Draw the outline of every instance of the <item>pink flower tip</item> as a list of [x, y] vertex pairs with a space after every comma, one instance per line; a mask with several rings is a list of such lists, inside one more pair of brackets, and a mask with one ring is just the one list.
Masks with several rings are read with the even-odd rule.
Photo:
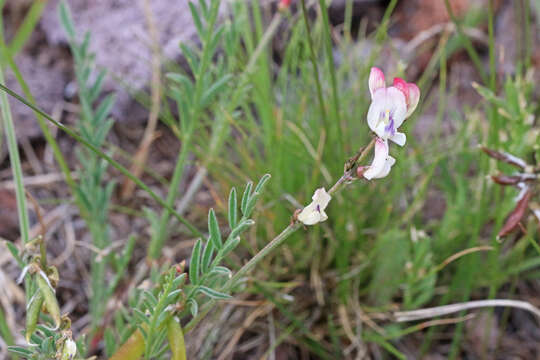
[[417, 106], [419, 101], [420, 95], [420, 91], [416, 84], [412, 83], [408, 83], [404, 80], [400, 78], [394, 78], [393, 86], [399, 90], [404, 94], [406, 101], [407, 109], [406, 118], [410, 116]]
[[385, 87], [385, 77], [383, 71], [376, 67], [372, 67], [370, 71], [369, 81], [369, 87], [372, 99], [373, 99], [374, 94], [377, 90]]
[[278, 5], [278, 10], [283, 11], [289, 8], [290, 5], [292, 0], [280, 0], [280, 1]]

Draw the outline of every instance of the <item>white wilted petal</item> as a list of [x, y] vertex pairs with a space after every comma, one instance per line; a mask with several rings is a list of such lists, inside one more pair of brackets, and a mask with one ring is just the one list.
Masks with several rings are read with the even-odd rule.
[[328, 217], [324, 210], [325, 210], [332, 197], [328, 194], [324, 188], [317, 189], [312, 197], [312, 202], [308, 205], [298, 214], [297, 219], [305, 225], [314, 225], [320, 222], [327, 220]]
[[23, 281], [30, 267], [30, 265], [28, 265], [24, 267], [20, 275], [17, 279], [16, 282], [17, 284], [21, 284]]

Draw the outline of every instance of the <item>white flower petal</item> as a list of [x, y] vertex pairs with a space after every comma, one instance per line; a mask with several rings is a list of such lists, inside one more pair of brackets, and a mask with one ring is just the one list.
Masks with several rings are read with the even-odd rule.
[[389, 155], [389, 150], [387, 141], [377, 137], [375, 145], [374, 156], [372, 163], [368, 169], [363, 174], [366, 179], [370, 180], [374, 178], [377, 178], [380, 173], [384, 170], [386, 161]]
[[393, 135], [405, 119], [406, 107], [405, 97], [402, 92], [394, 87], [389, 87], [376, 90], [373, 97], [368, 111], [367, 118], [368, 125], [372, 131], [376, 133], [381, 138], [386, 139]]
[[388, 87], [387, 90], [387, 97], [386, 99], [388, 108], [392, 114], [392, 117], [394, 121], [394, 128], [397, 130], [401, 126], [405, 119], [407, 111], [407, 106], [406, 99], [404, 95], [401, 91], [394, 87]]
[[406, 142], [406, 136], [405, 134], [400, 132], [397, 132], [392, 136], [388, 138], [395, 143], [400, 146], [404, 146]]
[[367, 117], [368, 126], [369, 126], [371, 130], [377, 134], [377, 136], [382, 137], [384, 134], [384, 124], [381, 118], [381, 114], [385, 111], [384, 107], [385, 103], [386, 90], [384, 88], [376, 91], [372, 97], [372, 101], [368, 110]]
[[313, 202], [307, 206], [298, 214], [297, 219], [303, 223], [307, 225], [312, 225], [318, 222], [318, 220], [320, 217], [320, 213], [316, 211], [316, 204], [315, 206]]
[[387, 176], [390, 173], [391, 167], [395, 164], [396, 160], [392, 156], [388, 156], [385, 162], [384, 167], [378, 175], [373, 178], [383, 178]]
[[323, 211], [327, 206], [331, 199], [331, 197], [326, 191], [324, 188], [320, 188], [318, 189], [317, 189], [312, 197], [312, 199], [316, 204], [320, 206], [320, 210]]
[[407, 118], [413, 113], [417, 106], [419, 102], [420, 96], [420, 90], [416, 84], [412, 83], [407, 83], [408, 88], [409, 92], [409, 95], [407, 99], [407, 111], [406, 118]]

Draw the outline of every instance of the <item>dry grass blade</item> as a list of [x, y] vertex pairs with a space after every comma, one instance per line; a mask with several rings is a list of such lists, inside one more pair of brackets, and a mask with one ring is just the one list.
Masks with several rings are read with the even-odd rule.
[[484, 245], [486, 246], [480, 246], [467, 249], [458, 252], [452, 255], [443, 261], [436, 269], [438, 271], [442, 270], [445, 267], [452, 262], [461, 257], [469, 254], [481, 251], [490, 251], [494, 249], [492, 246]]
[[495, 299], [491, 300], [483, 300], [460, 303], [416, 310], [395, 312], [392, 314], [396, 322], [404, 322], [426, 319], [458, 312], [466, 310], [489, 307], [511, 307], [525, 310], [530, 312], [539, 318], [539, 324], [540, 322], [540, 310], [528, 302], [516, 300], [504, 299]]
[[421, 323], [417, 325], [417, 329], [420, 330], [431, 327], [436, 326], [455, 324], [456, 324], [467, 321], [474, 318], [477, 315], [473, 314], [468, 314], [462, 317], [443, 319], [439, 319], [431, 320], [424, 322]]

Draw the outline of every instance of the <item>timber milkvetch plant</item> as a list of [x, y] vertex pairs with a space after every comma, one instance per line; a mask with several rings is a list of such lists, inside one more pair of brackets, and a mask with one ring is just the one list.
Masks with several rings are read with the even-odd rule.
[[[398, 128], [414, 109], [418, 102], [419, 93], [412, 84], [398, 82], [396, 86], [390, 87], [402, 92], [402, 96], [372, 95], [372, 107], [382, 109], [384, 116], [379, 120], [386, 124], [383, 134], [374, 130], [376, 135], [370, 143], [345, 162], [344, 173], [328, 191], [323, 188], [316, 189], [311, 204], [294, 212], [291, 223], [247, 262], [235, 272], [225, 266], [227, 257], [239, 244], [243, 233], [255, 224], [251, 216], [270, 176], [265, 174], [255, 186], [249, 181], [239, 202], [234, 187], [230, 193], [228, 205], [228, 221], [229, 229], [224, 237], [214, 211], [210, 210], [208, 216], [208, 238], [198, 239], [192, 251], [187, 272], [182, 263], [150, 274], [153, 286], [137, 289], [132, 293], [127, 305], [132, 311], [121, 308], [113, 314], [116, 332], [106, 328], [103, 337], [107, 354], [110, 360], [151, 359], [186, 359], [184, 335], [190, 332], [215, 306], [217, 301], [229, 299], [235, 292], [241, 289], [239, 285], [246, 281], [246, 275], [264, 258], [304, 225], [315, 225], [329, 218], [325, 211], [334, 193], [355, 180], [365, 178], [365, 171], [376, 169], [377, 161], [382, 158], [387, 165], [389, 159], [387, 140], [394, 139]], [[29, 343], [39, 345], [31, 347], [11, 347], [11, 351], [26, 358], [39, 358], [44, 355], [48, 358], [77, 359], [84, 357], [87, 351], [84, 338], [78, 339], [76, 344], [72, 338], [69, 318], [61, 313], [55, 294], [59, 273], [54, 267], [47, 265], [44, 246], [40, 246], [40, 255], [35, 254], [29, 258], [21, 256], [19, 251], [12, 245], [7, 246], [22, 267], [26, 269], [22, 276], [28, 284], [35, 284], [28, 295], [36, 295], [33, 300], [29, 298], [26, 333]], [[374, 160], [370, 166], [359, 166], [374, 147], [375, 153]], [[373, 178], [389, 175], [390, 166], [383, 166]], [[396, 91], [385, 90], [386, 95]], [[405, 106], [405, 116], [401, 113]], [[90, 142], [82, 142], [89, 147]], [[372, 121], [368, 116], [368, 124]]]
[[[228, 299], [241, 283], [246, 280], [246, 275], [268, 254], [284, 243], [287, 238], [305, 225], [315, 225], [328, 219], [325, 211], [334, 193], [353, 181], [362, 178], [366, 178], [365, 173], [370, 171], [375, 174], [372, 178], [385, 177], [389, 172], [394, 160], [389, 160], [387, 140], [390, 139], [404, 144], [405, 134], [395, 136], [399, 127], [413, 111], [419, 101], [419, 92], [417, 86], [396, 78], [392, 87], [384, 88], [384, 77], [382, 81], [380, 69], [372, 70], [369, 83], [373, 101], [370, 108], [382, 112], [381, 119], [384, 125], [381, 133], [379, 124], [372, 128], [373, 120], [368, 114], [368, 124], [376, 135], [367, 146], [363, 147], [345, 163], [344, 173], [328, 191], [323, 187], [317, 189], [312, 198], [312, 202], [303, 208], [295, 211], [290, 224], [238, 270], [234, 273], [221, 264], [224, 259], [239, 243], [241, 233], [254, 224], [250, 216], [270, 176], [265, 174], [252, 191], [252, 183], [248, 183], [239, 207], [234, 187], [231, 191], [229, 198], [228, 216], [230, 231], [224, 242], [214, 211], [210, 210], [208, 218], [208, 231], [209, 237], [205, 243], [199, 238], [192, 251], [188, 277], [181, 266], [176, 273], [173, 268], [158, 282], [158, 286], [152, 291], [143, 291], [139, 306], [134, 308], [133, 318], [128, 322], [136, 324], [135, 330], [122, 346], [115, 348], [113, 338], [107, 341], [113, 349], [111, 360], [123, 360], [138, 359], [144, 354], [144, 359], [150, 359], [161, 353], [162, 345], [166, 336], [173, 359], [186, 359], [184, 335], [193, 329], [212, 309], [218, 301]], [[370, 166], [358, 166], [373, 148], [375, 153], [374, 160]], [[238, 206], [243, 216], [239, 220], [237, 213]], [[383, 166], [379, 169], [381, 158]]]

